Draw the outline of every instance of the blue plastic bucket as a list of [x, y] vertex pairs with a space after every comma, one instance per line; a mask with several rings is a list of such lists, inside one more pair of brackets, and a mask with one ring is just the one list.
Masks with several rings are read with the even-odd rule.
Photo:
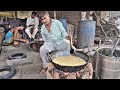
[[65, 29], [66, 31], [67, 29], [67, 20], [65, 19], [59, 19], [59, 20], [62, 24]]

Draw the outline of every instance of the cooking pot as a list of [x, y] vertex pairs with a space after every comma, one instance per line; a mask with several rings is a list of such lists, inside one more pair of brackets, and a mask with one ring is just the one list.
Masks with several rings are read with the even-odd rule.
[[[75, 66], [65, 66], [57, 64], [51, 60], [55, 59], [53, 57], [52, 59], [51, 53], [52, 55], [56, 53], [55, 50], [53, 53], [52, 51], [49, 55], [48, 53], [49, 60], [50, 58], [52, 63], [55, 67], [55, 68], [65, 72], [76, 72], [82, 69], [87, 65], [90, 60], [89, 61], [89, 56], [85, 53], [81, 51], [76, 51], [72, 54], [71, 55], [79, 57], [83, 59], [83, 61], [84, 59], [86, 63], [81, 65]], [[57, 58], [57, 57], [56, 56], [56, 58]]]
[[34, 51], [39, 52], [40, 47], [44, 44], [44, 41], [36, 41], [32, 43], [31, 42], [30, 46]]

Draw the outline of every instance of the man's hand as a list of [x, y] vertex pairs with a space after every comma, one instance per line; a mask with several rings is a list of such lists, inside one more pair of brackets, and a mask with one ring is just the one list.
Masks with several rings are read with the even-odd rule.
[[66, 37], [67, 40], [70, 40], [71, 38], [70, 34], [69, 36], [68, 34]]

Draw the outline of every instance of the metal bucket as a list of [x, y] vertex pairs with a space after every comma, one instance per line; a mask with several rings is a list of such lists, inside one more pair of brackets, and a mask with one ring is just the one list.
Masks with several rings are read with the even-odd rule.
[[35, 52], [39, 52], [40, 47], [44, 44], [44, 41], [36, 41], [32, 43], [31, 42], [30, 46]]
[[96, 21], [88, 20], [80, 20], [79, 23], [79, 27], [77, 33], [77, 46], [76, 47], [80, 49], [85, 47], [88, 46], [86, 47], [90, 47], [94, 46], [94, 41], [95, 33], [96, 25]]
[[66, 31], [67, 29], [67, 23], [66, 19], [59, 19], [59, 20], [62, 24], [65, 29]]
[[112, 53], [110, 53], [112, 50], [112, 48], [102, 48], [98, 50], [98, 63], [95, 63], [98, 65], [97, 70], [99, 72], [97, 72], [99, 79], [120, 79], [120, 50], [115, 50], [112, 57], [109, 55]]

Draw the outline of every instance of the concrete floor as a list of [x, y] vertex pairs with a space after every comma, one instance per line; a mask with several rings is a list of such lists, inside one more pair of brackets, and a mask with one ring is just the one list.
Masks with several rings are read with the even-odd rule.
[[39, 53], [32, 50], [29, 45], [23, 44], [25, 43], [21, 43], [20, 42], [19, 47], [13, 47], [12, 45], [8, 46], [3, 46], [2, 54], [0, 56], [0, 66], [2, 66], [7, 65], [6, 61], [8, 61], [8, 56], [13, 53], [19, 52], [21, 53], [25, 53], [27, 56], [27, 58], [23, 58], [24, 60], [28, 60], [33, 62], [32, 63], [20, 65], [16, 65], [15, 68], [16, 68], [16, 72], [15, 76], [10, 79], [46, 79], [46, 75], [44, 74], [40, 75], [39, 73], [41, 68], [42, 68], [42, 62], [40, 58]]
[[[31, 64], [19, 65], [15, 66], [17, 72], [16, 72], [15, 76], [10, 79], [47, 79], [47, 78], [46, 74], [42, 74], [42, 75], [39, 74], [40, 70], [42, 67], [42, 60], [40, 58], [39, 53], [32, 50], [29, 45], [28, 45], [24, 43], [20, 43], [19, 46], [20, 47], [13, 47], [12, 45], [8, 46], [3, 46], [2, 54], [0, 56], [0, 66], [2, 66], [7, 65], [6, 61], [8, 60], [8, 56], [13, 53], [20, 52], [25, 53], [27, 56], [27, 58], [22, 58], [25, 60], [32, 61], [32, 62]], [[105, 45], [101, 46], [101, 48], [106, 47], [104, 48], [109, 47], [113, 47], [110, 45]], [[95, 48], [98, 46], [96, 45], [93, 47]], [[117, 48], [118, 49], [120, 49], [119, 45]]]

